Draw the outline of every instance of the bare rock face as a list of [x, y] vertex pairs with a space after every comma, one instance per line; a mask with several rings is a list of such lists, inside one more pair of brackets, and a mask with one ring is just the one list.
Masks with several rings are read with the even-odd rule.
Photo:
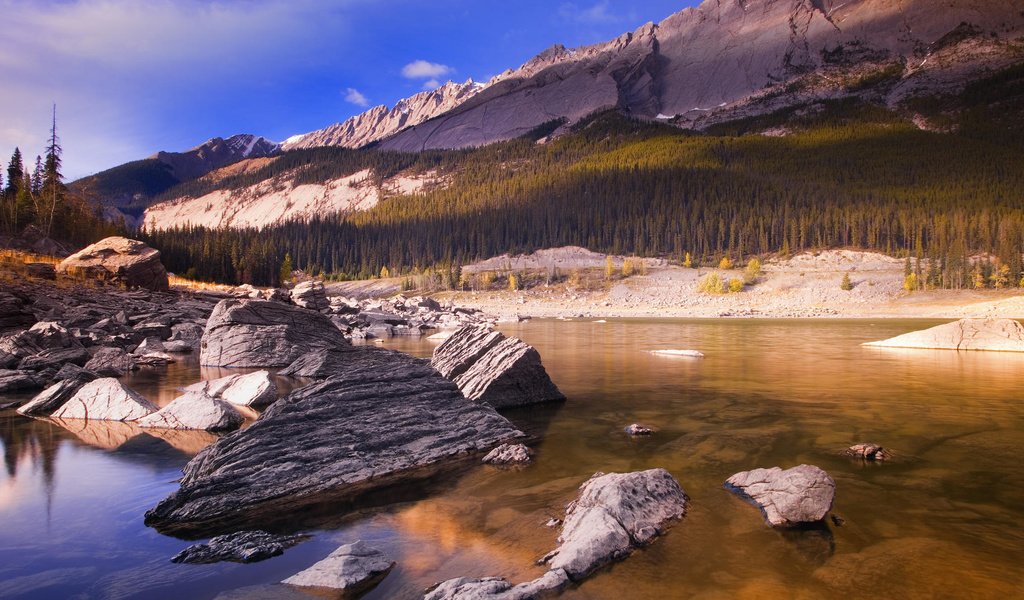
[[275, 402], [248, 428], [225, 436], [196, 456], [185, 468], [180, 489], [146, 513], [146, 523], [164, 532], [188, 532], [221, 531], [257, 522], [266, 527], [266, 520], [288, 518], [307, 505], [356, 499], [370, 491], [408, 479], [423, 479], [459, 460], [524, 435], [490, 407], [467, 401], [453, 384], [440, 376], [425, 361], [390, 351], [385, 368], [381, 368], [381, 354], [356, 348], [345, 353], [345, 368], [326, 381], [303, 388]]
[[208, 564], [225, 561], [244, 563], [257, 562], [280, 555], [287, 549], [307, 538], [300, 536], [276, 535], [262, 531], [245, 531], [213, 537], [206, 543], [192, 545], [176, 555], [170, 560], [175, 563], [196, 564]]
[[121, 237], [111, 237], [100, 241], [64, 259], [58, 266], [58, 272], [70, 276], [116, 282], [131, 288], [137, 287], [157, 291], [166, 291], [169, 287], [167, 273], [160, 259], [160, 252], [139, 241]]
[[597, 474], [584, 484], [577, 499], [568, 508], [560, 539], [560, 546], [546, 558], [551, 569], [564, 569], [571, 580], [578, 581], [603, 565], [628, 555], [634, 548], [651, 543], [671, 521], [684, 517], [688, 509], [688, 497], [675, 479], [664, 468], [621, 474]]
[[32, 326], [37, 320], [33, 313], [26, 307], [23, 299], [6, 292], [0, 292], [0, 335], [12, 332], [16, 332]]
[[482, 460], [482, 463], [496, 465], [516, 465], [527, 464], [532, 461], [532, 452], [528, 447], [523, 444], [502, 444], [487, 454]]
[[341, 333], [326, 316], [312, 311], [269, 301], [241, 299], [230, 299], [219, 302], [210, 316], [201, 344], [200, 363], [205, 366], [238, 367], [286, 367], [302, 355], [319, 350], [340, 348], [348, 346]]
[[97, 374], [104, 377], [120, 377], [136, 369], [137, 367], [134, 357], [120, 348], [106, 347], [98, 350], [86, 364], [84, 368]]
[[726, 488], [748, 499], [762, 510], [767, 523], [773, 527], [788, 527], [806, 523], [815, 523], [824, 519], [832, 507], [835, 493], [835, 483], [826, 472], [815, 466], [803, 464], [786, 470], [777, 467], [756, 469], [735, 474], [726, 481]]
[[326, 294], [323, 282], [314, 280], [302, 282], [296, 285], [290, 292], [290, 299], [292, 303], [300, 307], [319, 312], [330, 307]]
[[58, 419], [77, 419], [123, 421], [135, 421], [156, 411], [157, 407], [113, 378], [101, 378], [86, 384], [70, 399], [51, 415]]
[[356, 593], [365, 590], [380, 581], [391, 569], [396, 564], [381, 551], [360, 540], [351, 544], [343, 545], [324, 559], [305, 570], [285, 580], [281, 583], [303, 587], [328, 588]]
[[458, 578], [449, 580], [437, 585], [426, 594], [424, 600], [529, 600], [554, 594], [566, 588], [571, 582], [563, 569], [550, 570], [535, 580], [515, 585], [502, 578], [493, 577], [485, 578]]
[[200, 393], [209, 397], [219, 399], [234, 405], [260, 407], [271, 404], [277, 397], [277, 387], [268, 371], [263, 370], [244, 375], [233, 375], [213, 380], [204, 381], [184, 388], [184, 392]]
[[955, 322], [905, 334], [885, 340], [865, 343], [864, 346], [907, 348], [1024, 352], [1024, 328], [1019, 321], [1011, 319], [962, 319]]
[[86, 370], [80, 370], [74, 375], [62, 380], [46, 389], [35, 397], [29, 402], [18, 409], [18, 413], [27, 416], [44, 416], [53, 413], [78, 393], [78, 391], [88, 383], [97, 379], [97, 375]]
[[536, 350], [517, 338], [506, 338], [500, 332], [490, 331], [484, 326], [469, 326], [457, 332], [436, 348], [433, 354], [432, 363], [439, 372], [453, 380], [468, 399], [483, 402], [498, 409], [566, 399], [549, 377]]
[[244, 418], [236, 409], [226, 402], [197, 392], [190, 392], [176, 399], [160, 410], [139, 419], [137, 423], [140, 427], [188, 430], [225, 431], [236, 429], [244, 422]]

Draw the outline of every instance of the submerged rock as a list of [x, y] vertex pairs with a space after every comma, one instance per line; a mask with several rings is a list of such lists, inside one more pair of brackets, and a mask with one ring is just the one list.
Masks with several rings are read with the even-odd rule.
[[482, 460], [482, 463], [496, 465], [505, 465], [526, 464], [532, 461], [532, 452], [528, 447], [523, 444], [502, 444], [487, 454]]
[[869, 443], [860, 443], [852, 446], [845, 450], [844, 454], [851, 457], [871, 461], [884, 461], [891, 458], [891, 453], [884, 448], [875, 444]]
[[625, 428], [626, 433], [631, 436], [645, 436], [653, 434], [653, 429], [637, 423], [632, 423]]
[[351, 544], [343, 545], [327, 557], [305, 570], [285, 580], [281, 583], [303, 587], [329, 588], [356, 593], [374, 585], [388, 573], [395, 563], [381, 551], [360, 540]]
[[167, 273], [160, 259], [160, 252], [139, 241], [120, 237], [110, 237], [93, 244], [63, 260], [56, 269], [59, 273], [80, 277], [116, 282], [131, 288], [139, 287], [157, 291], [166, 291], [169, 287]]
[[204, 381], [184, 388], [184, 392], [192, 392], [201, 393], [213, 398], [217, 398], [234, 405], [259, 407], [271, 404], [277, 397], [277, 387], [268, 371], [263, 370], [244, 375], [233, 375], [213, 380]]
[[206, 543], [192, 545], [170, 559], [175, 563], [198, 564], [207, 564], [225, 561], [245, 563], [258, 562], [281, 554], [287, 549], [307, 539], [305, 536], [276, 535], [262, 531], [245, 531], [213, 537]]
[[[426, 362], [397, 352], [352, 350], [346, 353], [345, 369], [322, 383], [307, 386], [274, 403], [248, 428], [223, 437], [186, 465], [180, 489], [146, 513], [146, 523], [164, 532], [194, 532], [220, 529], [294, 515], [297, 509], [329, 501], [355, 500], [369, 491], [410, 479], [417, 480], [431, 476], [451, 462], [491, 448], [523, 434], [490, 407], [467, 401], [453, 384], [438, 375]], [[381, 352], [389, 352], [385, 368], [381, 368]]]
[[59, 419], [77, 419], [123, 421], [134, 421], [156, 411], [157, 407], [113, 378], [102, 378], [88, 383], [76, 392], [74, 396], [62, 405], [52, 416]]
[[549, 570], [540, 577], [531, 581], [515, 585], [502, 578], [495, 577], [483, 578], [459, 578], [448, 580], [436, 586], [427, 593], [423, 600], [531, 600], [549, 594], [557, 593], [572, 583], [563, 569]]
[[864, 346], [906, 348], [1001, 351], [1024, 352], [1024, 325], [1013, 319], [992, 319], [964, 319], [923, 330], [908, 333], [885, 340], [865, 343]]
[[341, 333], [326, 316], [319, 313], [271, 301], [227, 299], [220, 302], [210, 316], [201, 344], [200, 363], [205, 366], [240, 367], [285, 367], [303, 355], [318, 350], [340, 348], [348, 345]]
[[237, 429], [244, 421], [244, 417], [228, 403], [199, 392], [189, 392], [173, 401], [165, 407], [154, 413], [138, 419], [137, 423], [140, 427], [174, 429], [214, 431], [226, 431]]
[[97, 379], [97, 375], [88, 371], [80, 369], [75, 376], [66, 378], [51, 386], [36, 396], [29, 402], [18, 409], [17, 413], [28, 416], [45, 416], [51, 414], [62, 406], [76, 394], [83, 387], [88, 383]]
[[749, 499], [762, 510], [767, 523], [774, 527], [785, 527], [818, 522], [824, 519], [832, 507], [835, 493], [835, 483], [825, 471], [815, 466], [803, 464], [786, 470], [777, 467], [756, 469], [735, 474], [726, 481], [727, 489]]

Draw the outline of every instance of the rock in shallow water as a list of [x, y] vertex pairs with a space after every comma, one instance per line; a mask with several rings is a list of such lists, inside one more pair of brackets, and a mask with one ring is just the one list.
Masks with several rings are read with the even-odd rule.
[[355, 593], [375, 584], [389, 572], [395, 563], [381, 551], [360, 540], [351, 544], [343, 545], [324, 559], [305, 570], [284, 580], [283, 583], [295, 586], [338, 589]]
[[885, 340], [865, 343], [864, 346], [906, 348], [1001, 351], [1024, 352], [1024, 325], [1014, 319], [996, 319], [964, 319], [923, 330], [911, 332]]
[[[180, 489], [146, 513], [146, 523], [162, 531], [189, 533], [220, 530], [275, 518], [286, 519], [305, 506], [334, 501], [355, 499], [370, 491], [410, 479], [424, 479], [454, 461], [491, 448], [523, 434], [490, 407], [467, 401], [453, 384], [441, 377], [424, 361], [397, 352], [352, 350], [346, 353], [345, 369], [323, 383], [307, 386], [274, 403], [252, 426], [221, 438], [185, 466]], [[381, 352], [388, 353], [387, 368], [380, 368]]]
[[835, 483], [825, 471], [815, 466], [804, 464], [785, 470], [778, 467], [756, 469], [735, 474], [726, 481], [726, 488], [749, 499], [762, 510], [767, 523], [774, 527], [785, 527], [821, 521], [832, 508], [835, 492]]
[[532, 458], [532, 452], [528, 447], [523, 444], [502, 444], [487, 454], [481, 461], [486, 464], [504, 465], [526, 464], [531, 462]]
[[850, 457], [871, 461], [884, 461], [891, 458], [891, 453], [883, 447], [870, 443], [860, 443], [852, 446], [845, 450], [844, 454]]
[[70, 399], [51, 415], [55, 418], [64, 419], [108, 420], [117, 421], [134, 421], [156, 411], [157, 407], [113, 378], [101, 378], [86, 384]]
[[234, 375], [197, 383], [184, 388], [184, 392], [196, 392], [204, 394], [213, 398], [217, 398], [234, 405], [259, 407], [271, 404], [277, 397], [277, 387], [268, 371], [262, 370], [243, 375]]
[[200, 361], [203, 366], [240, 367], [285, 367], [305, 354], [319, 350], [339, 348], [348, 345], [341, 333], [326, 316], [315, 312], [271, 301], [230, 299], [221, 301], [215, 308], [209, 319], [202, 339]]
[[554, 594], [568, 586], [571, 582], [563, 569], [556, 569], [547, 572], [537, 579], [521, 584], [515, 585], [502, 578], [493, 577], [485, 578], [458, 578], [445, 581], [427, 592], [424, 600], [530, 600], [550, 594]]
[[96, 374], [80, 369], [77, 374], [61, 381], [51, 386], [36, 396], [29, 402], [18, 409], [17, 413], [28, 416], [42, 416], [49, 415], [58, 409], [78, 393], [78, 391], [88, 383], [97, 379]]
[[175, 563], [198, 564], [206, 564], [224, 561], [247, 563], [256, 562], [280, 555], [287, 549], [305, 540], [305, 536], [274, 535], [263, 531], [245, 531], [214, 537], [206, 543], [192, 545], [173, 557], [171, 561]]
[[165, 407], [154, 413], [137, 420], [139, 427], [189, 430], [226, 431], [236, 429], [244, 422], [244, 418], [231, 404], [198, 392], [189, 392], [173, 401]]

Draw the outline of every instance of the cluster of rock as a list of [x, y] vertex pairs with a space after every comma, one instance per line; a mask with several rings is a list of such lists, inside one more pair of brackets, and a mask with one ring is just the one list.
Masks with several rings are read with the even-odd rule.
[[454, 382], [468, 399], [486, 404], [499, 409], [566, 399], [548, 375], [536, 350], [518, 338], [509, 338], [485, 325], [466, 326], [453, 334], [435, 349], [431, 363], [440, 374]]

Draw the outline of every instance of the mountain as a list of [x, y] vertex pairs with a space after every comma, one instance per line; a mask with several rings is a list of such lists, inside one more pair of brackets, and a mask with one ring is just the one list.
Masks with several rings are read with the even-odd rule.
[[290, 137], [282, 146], [284, 150], [329, 146], [356, 148], [375, 142], [407, 127], [419, 124], [455, 108], [484, 89], [486, 84], [477, 83], [470, 79], [463, 83], [448, 82], [433, 90], [421, 92], [401, 100], [392, 108], [380, 105], [344, 121], [316, 131]]
[[104, 207], [110, 218], [124, 217], [129, 224], [134, 224], [154, 197], [181, 183], [195, 179], [222, 167], [246, 159], [272, 156], [280, 152], [280, 145], [265, 138], [249, 134], [239, 134], [226, 139], [215, 137], [189, 150], [182, 152], [159, 152], [146, 159], [130, 162], [78, 180], [70, 184], [70, 188], [84, 197], [95, 200]]

